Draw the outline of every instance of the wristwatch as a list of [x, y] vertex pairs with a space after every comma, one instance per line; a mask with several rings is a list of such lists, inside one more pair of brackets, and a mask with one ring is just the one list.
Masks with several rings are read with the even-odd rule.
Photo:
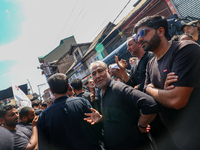
[[147, 129], [145, 128], [148, 126], [144, 127], [139, 124], [139, 121], [137, 126], [143, 129]]
[[147, 87], [151, 87], [152, 86], [148, 85], [143, 88], [143, 92], [146, 93], [146, 89]]

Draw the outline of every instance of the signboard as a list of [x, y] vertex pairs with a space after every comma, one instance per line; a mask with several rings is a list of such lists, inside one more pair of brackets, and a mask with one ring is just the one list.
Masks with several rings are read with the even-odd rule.
[[175, 8], [170, 0], [165, 0], [168, 6], [173, 14], [176, 14], [180, 17], [178, 12], [177, 12]]
[[82, 62], [80, 62], [74, 67], [73, 68], [75, 74], [76, 72], [76, 74], [82, 70], [84, 69], [84, 64], [83, 66]]

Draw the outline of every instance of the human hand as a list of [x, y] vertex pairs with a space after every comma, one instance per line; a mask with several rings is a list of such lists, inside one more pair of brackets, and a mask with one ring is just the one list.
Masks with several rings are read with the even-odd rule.
[[138, 91], [138, 86], [140, 85], [137, 85], [133, 87], [135, 88], [133, 89], [137, 89]]
[[95, 92], [94, 91], [90, 92], [92, 93], [90, 96], [91, 102], [95, 101], [96, 100], [95, 97]]
[[156, 88], [155, 87], [151, 82], [150, 84], [146, 85], [152, 87], [152, 88]]
[[174, 88], [174, 85], [170, 85], [170, 84], [175, 82], [178, 81], [178, 76], [176, 76], [174, 72], [169, 72], [171, 73], [167, 74], [167, 77], [165, 81], [164, 88], [165, 90], [169, 90]]
[[91, 113], [85, 113], [84, 115], [89, 117], [87, 118], [85, 118], [83, 119], [92, 125], [94, 125], [94, 124], [99, 122], [102, 118], [102, 114], [101, 116], [100, 113], [96, 110], [92, 108], [89, 109], [93, 112]]
[[37, 126], [38, 117], [40, 116], [35, 116], [32, 122], [32, 126]]
[[141, 128], [139, 125], [138, 127], [141, 133], [147, 133], [151, 130], [151, 126], [149, 125], [148, 124], [146, 128]]
[[119, 61], [118, 56], [115, 55], [115, 61], [121, 70], [126, 70], [126, 65], [123, 59], [120, 60], [122, 61]]

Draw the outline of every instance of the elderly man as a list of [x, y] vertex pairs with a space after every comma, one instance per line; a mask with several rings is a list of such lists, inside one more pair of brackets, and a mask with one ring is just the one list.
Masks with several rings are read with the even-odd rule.
[[158, 106], [154, 99], [140, 91], [136, 90], [132, 87], [125, 84], [121, 82], [116, 81], [109, 76], [107, 66], [103, 61], [96, 61], [90, 65], [90, 68], [93, 79], [97, 87], [101, 88], [101, 108], [102, 116], [96, 110], [92, 109], [93, 113], [89, 113], [85, 114], [89, 118], [85, 118], [89, 123], [94, 124], [98, 122], [103, 122], [103, 126], [106, 149], [109, 150], [120, 150], [124, 149], [128, 150], [140, 148], [147, 146], [146, 143], [146, 134], [139, 133], [139, 130], [146, 133], [146, 128], [149, 123], [154, 119], [158, 110]]
[[[148, 16], [139, 21], [135, 26], [134, 30], [137, 35], [138, 42], [139, 42], [145, 51], [152, 51], [156, 56], [148, 63], [147, 68], [147, 74], [145, 82], [144, 92], [154, 97], [161, 105], [161, 110], [160, 115], [163, 122], [169, 131], [172, 137], [177, 149], [185, 150], [188, 149], [192, 150], [196, 150], [200, 148], [200, 132], [199, 128], [200, 124], [199, 111], [200, 100], [199, 102], [200, 84], [200, 63], [199, 59], [200, 53], [200, 49], [199, 45], [194, 42], [190, 40], [185, 40], [178, 42], [172, 42], [172, 43], [167, 40], [168, 34], [168, 26], [166, 18], [162, 16], [155, 15], [153, 16]], [[169, 90], [164, 89], [167, 74], [171, 72], [175, 72], [178, 77], [177, 81], [173, 83], [174, 88]], [[168, 139], [166, 140], [164, 136], [162, 138], [165, 148], [172, 149], [168, 143]]]
[[[197, 21], [192, 21], [190, 22], [185, 24], [181, 26], [181, 30], [185, 32], [184, 33], [192, 35], [194, 40], [195, 40], [196, 43], [200, 44], [200, 40], [199, 27], [198, 27], [199, 26], [199, 22]], [[198, 25], [197, 27], [197, 25], [198, 23]]]

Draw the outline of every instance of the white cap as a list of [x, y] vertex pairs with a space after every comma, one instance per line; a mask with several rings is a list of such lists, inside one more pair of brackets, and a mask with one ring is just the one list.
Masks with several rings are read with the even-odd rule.
[[115, 64], [111, 65], [111, 68], [120, 69], [118, 65], [117, 64], [116, 62]]

